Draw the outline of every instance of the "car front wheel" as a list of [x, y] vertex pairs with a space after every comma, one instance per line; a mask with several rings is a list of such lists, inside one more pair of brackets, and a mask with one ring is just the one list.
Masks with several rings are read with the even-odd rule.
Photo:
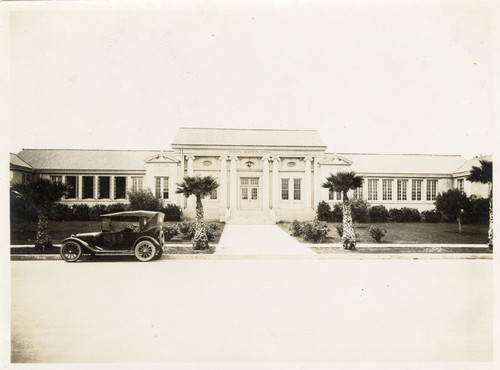
[[74, 262], [78, 260], [81, 256], [82, 254], [82, 249], [80, 245], [76, 242], [66, 242], [68, 243], [64, 243], [61, 247], [60, 254], [62, 259], [68, 262]]
[[157, 254], [158, 248], [154, 243], [148, 240], [143, 240], [139, 242], [138, 242], [135, 247], [135, 255], [138, 260], [144, 262], [151, 261], [155, 256]]

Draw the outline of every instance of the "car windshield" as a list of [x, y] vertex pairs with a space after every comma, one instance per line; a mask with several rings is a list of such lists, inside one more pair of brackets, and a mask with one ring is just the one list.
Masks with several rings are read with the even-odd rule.
[[120, 217], [102, 217], [102, 232], [139, 232], [146, 223], [148, 219], [143, 217], [127, 216]]

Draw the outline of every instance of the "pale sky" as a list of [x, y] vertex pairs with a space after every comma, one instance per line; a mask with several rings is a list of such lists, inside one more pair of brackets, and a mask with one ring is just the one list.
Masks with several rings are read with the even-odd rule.
[[493, 40], [490, 2], [466, 1], [441, 2], [404, 1], [298, 2], [252, 3], [240, 1], [232, 5], [227, 2], [215, 2], [203, 6], [195, 1], [184, 7], [177, 2], [160, 5], [155, 3], [106, 6], [105, 2], [89, 4], [77, 10], [68, 6], [35, 7], [27, 11], [10, 11], [10, 152], [17, 152], [22, 148], [168, 149], [178, 126], [210, 127], [318, 129], [331, 152], [462, 154], [466, 157], [493, 152]]

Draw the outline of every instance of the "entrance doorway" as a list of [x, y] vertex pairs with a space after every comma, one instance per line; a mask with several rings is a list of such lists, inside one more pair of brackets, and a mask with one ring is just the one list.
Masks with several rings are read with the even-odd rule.
[[260, 209], [260, 194], [259, 177], [241, 177], [240, 180], [240, 209]]

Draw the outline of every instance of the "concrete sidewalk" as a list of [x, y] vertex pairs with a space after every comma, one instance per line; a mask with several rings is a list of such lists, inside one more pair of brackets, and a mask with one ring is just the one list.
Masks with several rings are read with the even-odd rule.
[[216, 255], [313, 255], [316, 254], [305, 245], [300, 243], [280, 228], [275, 225], [239, 225], [227, 224], [225, 228], [215, 252]]

